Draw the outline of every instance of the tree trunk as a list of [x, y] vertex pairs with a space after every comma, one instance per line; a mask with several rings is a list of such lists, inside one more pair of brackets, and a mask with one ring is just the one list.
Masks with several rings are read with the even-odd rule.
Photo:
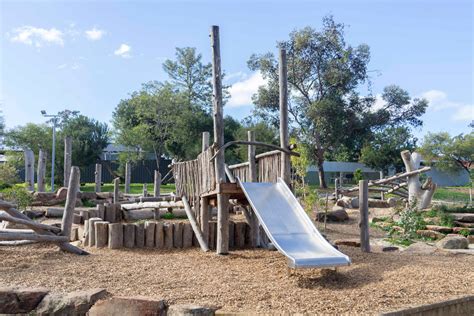
[[325, 174], [323, 166], [323, 160], [318, 159], [318, 166], [319, 184], [320, 188], [327, 188], [327, 185], [325, 179]]

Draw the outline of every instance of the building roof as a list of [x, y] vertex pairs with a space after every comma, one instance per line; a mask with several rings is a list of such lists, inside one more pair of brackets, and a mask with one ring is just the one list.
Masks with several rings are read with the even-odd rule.
[[[361, 163], [353, 162], [326, 161], [323, 164], [324, 171], [327, 172], [348, 172], [353, 173], [357, 169], [361, 169], [363, 173], [364, 172], [379, 172], [379, 171], [371, 168]], [[309, 172], [317, 172], [318, 170], [317, 166], [311, 166], [307, 168]]]

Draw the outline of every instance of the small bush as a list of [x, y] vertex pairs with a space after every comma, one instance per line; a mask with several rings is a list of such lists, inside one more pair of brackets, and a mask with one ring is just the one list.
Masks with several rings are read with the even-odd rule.
[[468, 237], [471, 233], [469, 229], [463, 229], [459, 231], [459, 234], [465, 236], [463, 237]]
[[17, 204], [18, 209], [21, 210], [26, 210], [26, 208], [30, 206], [33, 201], [33, 197], [25, 188], [16, 186], [5, 190], [3, 194], [4, 199], [13, 203]]
[[353, 174], [354, 181], [357, 183], [361, 180], [363, 180], [363, 176], [362, 169], [359, 168], [355, 170]]
[[162, 218], [165, 219], [169, 219], [167, 220], [174, 219], [175, 219], [175, 215], [172, 213], [167, 213], [163, 214]]
[[1, 164], [0, 165], [0, 185], [2, 185], [5, 187], [7, 187], [19, 182], [19, 180], [16, 168], [12, 165], [8, 163], [3, 163]]
[[413, 203], [410, 207], [400, 212], [400, 218], [397, 224], [404, 230], [403, 236], [406, 238], [417, 238], [416, 230], [425, 229], [425, 223], [421, 214], [416, 207], [416, 203]]

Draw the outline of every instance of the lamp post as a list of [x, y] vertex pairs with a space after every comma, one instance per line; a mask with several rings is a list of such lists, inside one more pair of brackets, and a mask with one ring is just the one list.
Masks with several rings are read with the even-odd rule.
[[41, 110], [41, 114], [45, 117], [51, 117], [51, 121], [53, 125], [52, 136], [52, 156], [51, 177], [51, 192], [54, 192], [54, 182], [55, 162], [55, 152], [56, 132], [56, 127], [58, 120], [59, 114], [53, 115], [48, 115], [45, 110]]

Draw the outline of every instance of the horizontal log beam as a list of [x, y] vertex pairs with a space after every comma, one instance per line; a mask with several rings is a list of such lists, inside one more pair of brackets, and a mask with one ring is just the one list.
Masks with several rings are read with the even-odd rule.
[[232, 141], [225, 144], [216, 151], [214, 155], [210, 158], [210, 161], [214, 160], [220, 152], [225, 150], [227, 148], [234, 145], [250, 145], [261, 146], [271, 148], [279, 151], [284, 152], [290, 155], [299, 157], [301, 155], [298, 153], [294, 152], [289, 149], [285, 148], [282, 148], [276, 145], [266, 143], [257, 141]]
[[19, 224], [33, 228], [35, 228], [47, 230], [57, 233], [61, 233], [61, 228], [49, 225], [43, 224], [29, 220], [22, 219], [10, 216], [11, 215], [4, 215], [0, 214], [0, 220], [4, 221], [8, 221], [10, 222]]
[[10, 232], [5, 232], [1, 230], [0, 231], [0, 240], [30, 240], [46, 242], [50, 242], [59, 243], [68, 242], [69, 238], [66, 236], [47, 235], [43, 235], [32, 233]]

